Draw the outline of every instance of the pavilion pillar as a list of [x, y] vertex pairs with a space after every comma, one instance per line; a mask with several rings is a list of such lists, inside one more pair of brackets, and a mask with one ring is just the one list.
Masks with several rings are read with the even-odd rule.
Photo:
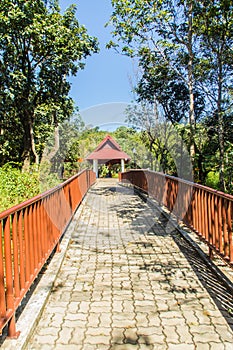
[[96, 178], [98, 178], [98, 159], [93, 159], [93, 170], [96, 174]]
[[121, 172], [125, 172], [125, 163], [124, 159], [121, 159]]

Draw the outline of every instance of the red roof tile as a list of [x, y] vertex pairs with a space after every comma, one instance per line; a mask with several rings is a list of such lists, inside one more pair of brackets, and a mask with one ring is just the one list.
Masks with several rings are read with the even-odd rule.
[[130, 160], [131, 158], [125, 152], [121, 150], [121, 148], [117, 142], [109, 135], [107, 135], [97, 147], [86, 159], [89, 160], [97, 159], [100, 160], [116, 160], [121, 159]]

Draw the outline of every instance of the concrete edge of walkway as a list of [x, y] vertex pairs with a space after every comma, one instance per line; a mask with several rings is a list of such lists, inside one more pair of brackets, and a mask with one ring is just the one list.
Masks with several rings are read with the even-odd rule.
[[138, 188], [135, 188], [135, 191], [148, 202], [157, 209], [165, 216], [169, 219], [169, 222], [195, 250], [208, 266], [215, 273], [225, 286], [225, 287], [233, 293], [233, 284], [229, 278], [226, 275], [206, 254], [200, 247], [190, 236], [186, 231], [181, 228], [176, 219], [175, 216], [173, 217], [170, 216], [169, 213], [166, 213], [166, 208], [159, 207], [155, 199], [151, 198], [145, 193]]
[[60, 270], [65, 257], [66, 252], [75, 226], [82, 211], [82, 207], [85, 197], [74, 215], [73, 219], [68, 226], [65, 231], [61, 240], [60, 247], [60, 252], [54, 254], [54, 255], [49, 263], [45, 272], [35, 289], [35, 290], [26, 305], [18, 319], [16, 323], [16, 330], [21, 332], [17, 339], [10, 339], [6, 338], [4, 342], [0, 347], [5, 350], [13, 350], [11, 349], [23, 350], [25, 349], [32, 334], [39, 321], [41, 315], [48, 299], [51, 293], [56, 279]]

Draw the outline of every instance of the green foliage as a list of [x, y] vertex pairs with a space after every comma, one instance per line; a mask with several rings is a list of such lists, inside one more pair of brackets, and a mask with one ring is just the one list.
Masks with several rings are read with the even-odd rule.
[[108, 173], [109, 175], [109, 167], [104, 164], [104, 165], [101, 166], [100, 172], [99, 176], [104, 178], [107, 177]]
[[4, 165], [4, 166], [0, 168], [0, 212], [22, 202], [36, 195], [40, 192], [39, 181], [39, 177], [38, 172], [31, 168], [29, 172], [23, 172], [19, 169], [17, 164], [8, 163]]
[[41, 162], [38, 174], [39, 188], [39, 192], [41, 193], [46, 191], [56, 186], [60, 183], [62, 182], [62, 177], [60, 176], [56, 173], [51, 171], [51, 164], [48, 162], [45, 161]]
[[97, 39], [88, 35], [85, 27], [81, 25], [76, 18], [76, 8], [72, 5], [62, 15], [56, 1], [26, 0], [1, 0], [0, 5], [0, 125], [1, 132], [0, 145], [0, 153], [3, 157], [2, 164], [10, 160], [38, 162], [49, 132], [60, 123], [72, 115], [74, 108], [73, 100], [69, 97], [70, 85], [68, 77], [76, 74], [78, 70], [83, 69], [85, 58], [98, 50], [97, 45]]
[[219, 173], [217, 172], [211, 171], [207, 174], [205, 182], [205, 185], [214, 189], [219, 190], [220, 188]]

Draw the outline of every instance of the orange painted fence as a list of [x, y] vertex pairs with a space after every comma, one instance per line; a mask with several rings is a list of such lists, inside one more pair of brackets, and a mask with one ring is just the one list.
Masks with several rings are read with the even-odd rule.
[[210, 257], [214, 251], [233, 267], [233, 235], [232, 231], [233, 217], [233, 196], [225, 194], [207, 187], [164, 174], [145, 170], [131, 170], [119, 175], [119, 180], [124, 183], [130, 183], [149, 194], [149, 196], [156, 200], [158, 204], [168, 208], [170, 212], [176, 216], [178, 220], [182, 220], [185, 224], [198, 234], [201, 239], [209, 246]]
[[8, 336], [15, 339], [18, 335], [15, 324], [15, 312], [42, 268], [55, 249], [59, 252], [59, 242], [74, 214], [90, 186], [95, 182], [95, 173], [88, 170], [84, 170], [56, 187], [21, 204], [11, 208], [5, 211], [0, 214], [0, 232], [1, 236], [0, 243], [0, 333], [8, 323]]

